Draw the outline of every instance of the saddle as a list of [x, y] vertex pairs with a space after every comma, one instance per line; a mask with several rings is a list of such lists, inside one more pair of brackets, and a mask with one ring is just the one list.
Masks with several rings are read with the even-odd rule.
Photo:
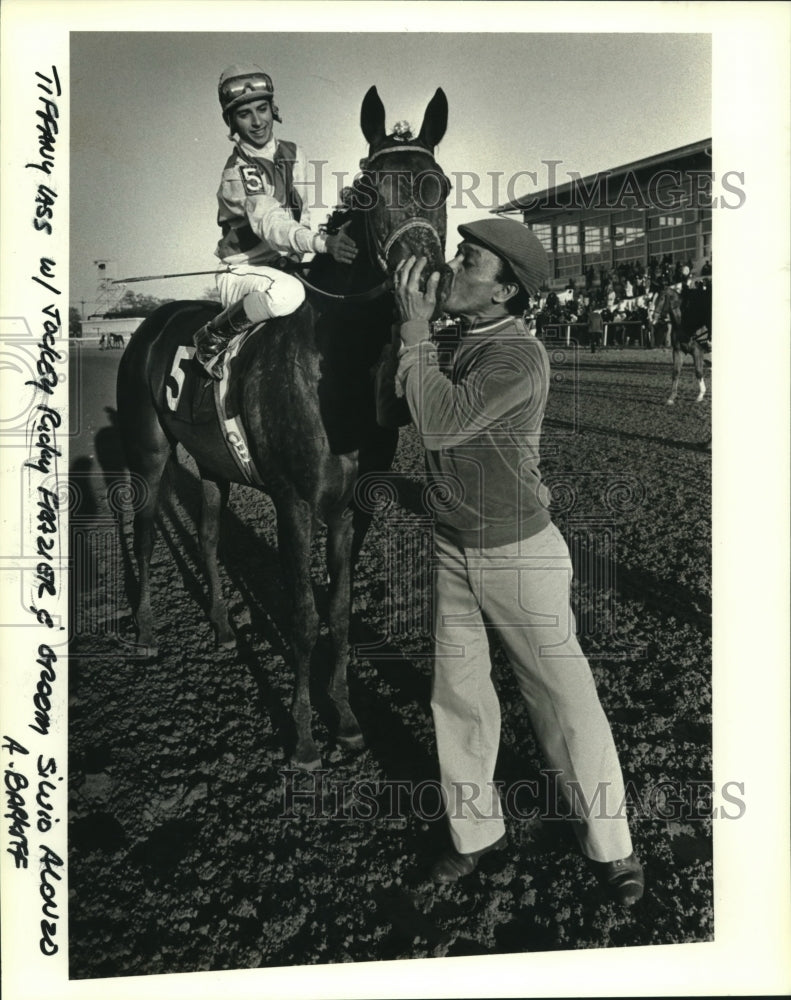
[[252, 485], [264, 485], [250, 453], [244, 428], [240, 418], [238, 384], [244, 366], [240, 358], [244, 347], [259, 334], [264, 324], [260, 324], [232, 340], [226, 348], [222, 378], [219, 382], [209, 376], [195, 358], [195, 348], [192, 342], [176, 344], [164, 384], [164, 404], [171, 418], [182, 424], [188, 424], [205, 443], [212, 435], [223, 447], [246, 482]]

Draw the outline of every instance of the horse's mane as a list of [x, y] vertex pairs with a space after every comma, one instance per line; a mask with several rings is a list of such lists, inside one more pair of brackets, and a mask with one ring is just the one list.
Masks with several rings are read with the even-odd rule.
[[351, 208], [344, 206], [340, 206], [333, 210], [324, 227], [328, 235], [336, 234], [346, 223], [352, 220], [353, 216], [353, 212]]
[[[352, 220], [358, 218], [363, 209], [360, 197], [363, 186], [364, 175], [360, 175], [354, 179], [351, 186], [344, 189], [341, 195], [342, 203], [336, 207], [328, 218], [324, 228], [328, 234], [337, 233], [343, 225]], [[362, 203], [365, 204], [365, 198]], [[370, 201], [367, 206], [370, 207]]]
[[328, 235], [334, 235], [351, 222], [346, 234], [356, 241], [359, 252], [358, 258], [352, 266], [338, 264], [327, 254], [317, 255], [311, 263], [308, 273], [309, 279], [322, 289], [334, 293], [347, 293], [364, 292], [373, 286], [378, 274], [376, 262], [370, 260], [365, 232], [365, 216], [366, 210], [360, 202], [361, 177], [342, 193], [342, 204], [337, 205], [321, 228]]

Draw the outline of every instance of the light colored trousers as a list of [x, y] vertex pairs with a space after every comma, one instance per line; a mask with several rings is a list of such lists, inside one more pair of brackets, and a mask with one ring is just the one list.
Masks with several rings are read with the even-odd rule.
[[278, 316], [289, 315], [297, 309], [305, 299], [304, 285], [295, 277], [278, 269], [264, 266], [234, 265], [229, 271], [221, 272], [217, 275], [216, 283], [223, 307], [226, 308], [245, 298], [245, 310], [252, 321], [259, 322]]
[[625, 858], [633, 851], [625, 813], [623, 780], [611, 730], [600, 703], [591, 670], [575, 636], [575, 620], [568, 601], [572, 569], [567, 544], [553, 523], [535, 535], [516, 543], [488, 549], [462, 549], [437, 533], [434, 603], [435, 655], [432, 701], [441, 776], [453, 844], [462, 853], [474, 852], [497, 841], [505, 831], [501, 800], [493, 783], [500, 736], [500, 705], [492, 681], [487, 626], [494, 629], [501, 640], [523, 696], [547, 768], [560, 772], [556, 785], [573, 809], [575, 830], [584, 854], [597, 862]]

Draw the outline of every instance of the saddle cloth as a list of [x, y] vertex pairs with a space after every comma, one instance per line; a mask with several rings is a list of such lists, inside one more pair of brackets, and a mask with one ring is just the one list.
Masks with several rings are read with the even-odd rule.
[[231, 340], [225, 352], [222, 379], [218, 381], [207, 375], [195, 359], [195, 349], [192, 343], [177, 345], [173, 354], [170, 368], [164, 384], [165, 404], [171, 416], [181, 424], [189, 424], [191, 429], [198, 432], [203, 443], [209, 445], [211, 437], [221, 438], [227, 452], [246, 482], [260, 487], [263, 482], [250, 453], [245, 430], [238, 410], [237, 399], [239, 394], [236, 390], [244, 366], [236, 362], [245, 344], [262, 329], [263, 323]]

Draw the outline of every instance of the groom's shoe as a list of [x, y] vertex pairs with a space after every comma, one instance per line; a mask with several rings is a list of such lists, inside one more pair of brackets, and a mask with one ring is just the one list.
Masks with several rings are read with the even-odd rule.
[[452, 848], [442, 854], [432, 867], [431, 875], [433, 880], [440, 883], [451, 883], [466, 875], [471, 874], [477, 867], [480, 858], [489, 853], [502, 849], [506, 844], [506, 835], [504, 834], [492, 844], [477, 851], [468, 853], [461, 853]]
[[642, 866], [633, 852], [626, 858], [610, 862], [602, 863], [593, 862], [597, 876], [613, 900], [623, 906], [631, 906], [642, 898], [644, 892], [645, 880]]

